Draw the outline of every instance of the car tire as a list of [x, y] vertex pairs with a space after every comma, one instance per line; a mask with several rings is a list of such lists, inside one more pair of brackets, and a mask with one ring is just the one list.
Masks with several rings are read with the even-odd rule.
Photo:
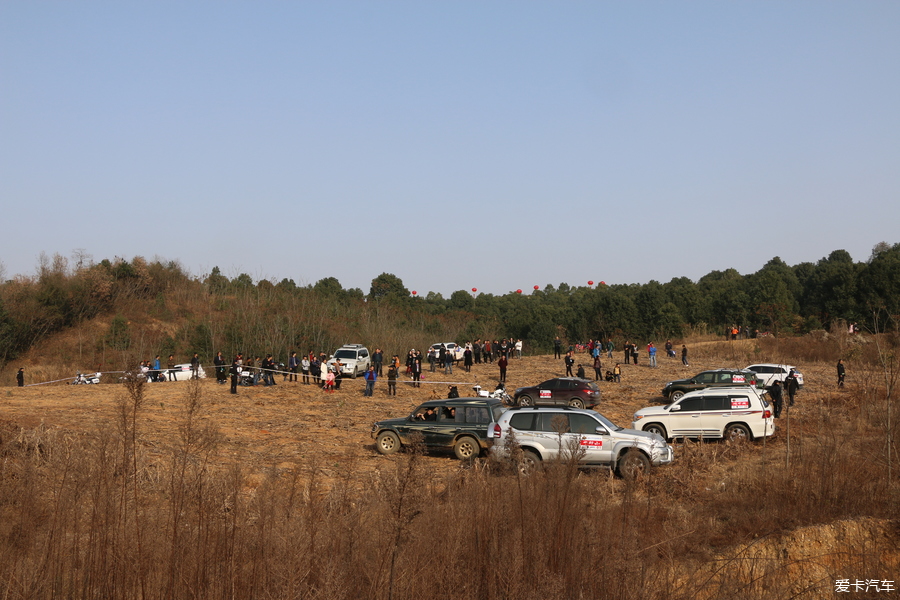
[[670, 393], [669, 400], [672, 401], [676, 401], [682, 397], [683, 395], [684, 397], [685, 392], [680, 390], [677, 390]]
[[351, 375], [352, 380], [353, 379], [356, 379], [358, 376], [358, 371], [355, 367]]
[[397, 452], [401, 446], [401, 442], [398, 435], [391, 431], [383, 431], [376, 437], [376, 448], [379, 453], [387, 455]]
[[740, 442], [752, 440], [752, 436], [748, 428], [742, 424], [736, 423], [728, 425], [724, 432], [724, 438], [729, 441]]
[[664, 440], [667, 439], [667, 434], [665, 426], [659, 423], [653, 423], [646, 425], [642, 430], [649, 433], [655, 433], [661, 436]]
[[531, 397], [527, 395], [523, 395], [525, 396], [521, 396], [518, 400], [518, 405], [523, 407], [532, 406], [534, 405], [533, 401]]
[[568, 405], [570, 407], [578, 409], [584, 409], [584, 402], [579, 398], [573, 398], [569, 400]]
[[523, 450], [521, 462], [519, 466], [519, 473], [526, 476], [535, 472], [541, 468], [541, 459], [538, 454], [530, 450]]
[[463, 436], [457, 440], [454, 446], [454, 452], [457, 458], [461, 460], [467, 460], [475, 458], [481, 453], [481, 447], [477, 440], [469, 436]]
[[649, 459], [643, 453], [638, 450], [627, 450], [618, 462], [617, 469], [620, 476], [624, 479], [631, 481], [639, 479], [649, 471], [650, 465]]

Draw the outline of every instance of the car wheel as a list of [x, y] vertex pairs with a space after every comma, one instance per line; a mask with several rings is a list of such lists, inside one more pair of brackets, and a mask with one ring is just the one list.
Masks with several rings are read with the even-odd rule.
[[618, 463], [618, 471], [620, 476], [625, 479], [631, 481], [636, 480], [646, 474], [650, 467], [650, 463], [647, 457], [641, 452], [637, 450], [627, 450]]
[[676, 401], [681, 398], [684, 394], [686, 392], [684, 392], [680, 390], [676, 390], [671, 393], [669, 399], [672, 401]]
[[658, 434], [660, 436], [664, 439], [667, 439], [667, 433], [665, 428], [662, 424], [656, 423], [652, 423], [644, 427], [645, 432]]
[[461, 460], [465, 460], [477, 457], [480, 453], [481, 450], [479, 442], [473, 438], [468, 436], [464, 436], [459, 439], [454, 446], [454, 452], [457, 458]]
[[400, 449], [401, 443], [398, 435], [391, 431], [384, 431], [378, 435], [376, 441], [376, 448], [380, 454], [390, 454], [394, 453]]
[[569, 400], [568, 405], [569, 406], [573, 408], [582, 409], [584, 408], [584, 403], [581, 399], [577, 398], [573, 398]]
[[358, 371], [355, 367], [351, 375], [352, 380], [353, 379], [356, 379], [358, 376]]
[[533, 401], [531, 397], [526, 395], [525, 396], [521, 396], [518, 401], [519, 406], [533, 406]]
[[523, 450], [522, 458], [519, 467], [519, 472], [523, 475], [530, 475], [541, 468], [541, 459], [539, 455], [530, 450]]
[[725, 439], [732, 441], [748, 441], [752, 439], [749, 429], [744, 424], [731, 424], [725, 429], [724, 434]]

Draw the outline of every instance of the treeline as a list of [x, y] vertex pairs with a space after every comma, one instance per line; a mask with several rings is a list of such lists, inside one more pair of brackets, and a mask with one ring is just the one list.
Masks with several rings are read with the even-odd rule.
[[836, 322], [895, 327], [900, 310], [900, 244], [880, 243], [866, 262], [854, 262], [847, 251], [837, 250], [817, 262], [789, 266], [776, 256], [755, 273], [742, 275], [733, 269], [711, 272], [695, 282], [683, 276], [661, 283], [573, 287], [563, 283], [525, 294], [513, 292], [501, 295], [455, 291], [447, 298], [432, 292], [414, 297], [397, 276], [385, 272], [373, 279], [368, 293], [356, 288], [345, 290], [333, 276], [303, 287], [288, 278], [276, 283], [242, 274], [228, 279], [217, 267], [204, 277], [190, 276], [177, 262], [113, 259], [95, 263], [84, 258], [42, 257], [36, 277], [18, 277], [0, 285], [0, 366], [53, 334], [81, 326], [98, 316], [109, 322], [104, 328], [93, 328], [78, 341], [82, 359], [106, 363], [148, 358], [152, 354], [187, 356], [198, 351], [205, 362], [217, 351], [271, 352], [284, 359], [290, 350], [330, 351], [342, 343], [359, 342], [395, 353], [441, 341], [512, 338], [523, 339], [529, 351], [548, 351], [556, 335], [569, 342], [609, 336], [620, 344], [626, 338], [644, 341], [723, 333], [733, 325], [783, 336], [830, 328]]

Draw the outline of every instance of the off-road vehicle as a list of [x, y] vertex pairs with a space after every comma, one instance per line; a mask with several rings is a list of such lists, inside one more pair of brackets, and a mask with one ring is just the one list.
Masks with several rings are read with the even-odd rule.
[[542, 461], [571, 458], [581, 465], [607, 467], [625, 478], [633, 479], [647, 472], [651, 465], [656, 466], [672, 463], [674, 455], [672, 448], [657, 434], [627, 429], [617, 426], [595, 411], [562, 407], [514, 407], [502, 414], [492, 429], [493, 446], [491, 450], [492, 456], [502, 459], [514, 458], [511, 453], [519, 453], [523, 472], [539, 467]]
[[474, 458], [490, 446], [489, 430], [506, 409], [500, 399], [484, 398], [455, 398], [429, 401], [422, 404], [405, 417], [389, 419], [377, 422], [373, 426], [371, 433], [377, 451], [383, 454], [393, 454], [403, 446], [421, 442], [426, 448], [453, 450], [458, 459]]

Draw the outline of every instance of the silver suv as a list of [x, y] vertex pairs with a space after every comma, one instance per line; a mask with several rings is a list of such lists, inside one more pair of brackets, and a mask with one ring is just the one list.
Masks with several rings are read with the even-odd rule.
[[368, 369], [371, 363], [371, 359], [367, 348], [360, 344], [346, 344], [336, 350], [334, 354], [327, 362], [328, 365], [333, 365], [339, 358], [342, 364], [340, 376], [348, 375], [353, 378], [365, 373]]
[[516, 446], [521, 449], [522, 469], [529, 470], [538, 466], [541, 461], [572, 457], [585, 466], [604, 466], [616, 471], [622, 478], [633, 479], [647, 472], [651, 465], [657, 466], [671, 463], [674, 456], [672, 448], [659, 435], [618, 427], [596, 411], [563, 407], [514, 407], [503, 413], [492, 429], [491, 436], [494, 441], [491, 451], [495, 458], [509, 459]]

